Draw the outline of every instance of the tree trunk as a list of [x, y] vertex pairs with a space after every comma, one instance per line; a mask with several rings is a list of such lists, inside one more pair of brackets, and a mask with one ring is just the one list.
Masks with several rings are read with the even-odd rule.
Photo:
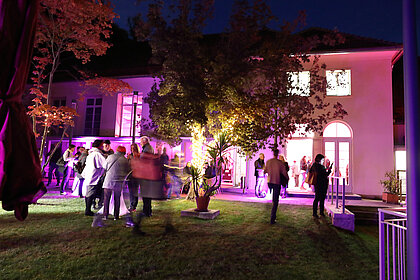
[[43, 166], [42, 165], [41, 174], [43, 174], [45, 168], [49, 163], [51, 159], [51, 157], [55, 152], [60, 144], [61, 144], [66, 132], [68, 128], [68, 126], [66, 126], [63, 132], [59, 142], [56, 144], [53, 150], [48, 157], [47, 157], [45, 162]]
[[[58, 61], [58, 60], [55, 56], [52, 63], [52, 69], [49, 75], [49, 80], [47, 90], [47, 100], [46, 104], [48, 105], [49, 104], [51, 89], [53, 78], [57, 66], [56, 65]], [[41, 143], [40, 152], [40, 161], [42, 162], [44, 158], [43, 154], [44, 150], [44, 146], [45, 144], [48, 131], [48, 115], [45, 120], [44, 129]]]

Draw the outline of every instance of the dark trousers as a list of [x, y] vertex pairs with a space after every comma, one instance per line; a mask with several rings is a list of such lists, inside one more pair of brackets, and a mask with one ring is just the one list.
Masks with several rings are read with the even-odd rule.
[[63, 177], [60, 186], [60, 192], [65, 192], [63, 191], [67, 188], [68, 182], [69, 182], [72, 169], [68, 166], [66, 166], [63, 173]]
[[91, 211], [93, 200], [95, 199], [98, 192], [98, 189], [101, 190], [101, 187], [98, 185], [91, 185], [87, 186], [87, 191], [85, 199], [86, 206], [85, 213], [90, 213], [93, 211]]
[[151, 216], [152, 214], [152, 209], [151, 202], [152, 200], [153, 199], [144, 197], [142, 198], [143, 202], [143, 213], [147, 216]]
[[128, 186], [129, 190], [130, 208], [131, 210], [135, 210], [137, 208], [138, 202], [139, 184], [137, 180], [135, 179], [131, 179], [129, 182]]
[[120, 202], [121, 190], [106, 189], [102, 189], [104, 190], [104, 209], [103, 213], [106, 218], [109, 214], [109, 206], [112, 194], [113, 192], [114, 194], [114, 218], [118, 219], [119, 218]]
[[273, 190], [272, 202], [271, 219], [271, 223], [274, 223], [276, 219], [276, 214], [278, 207], [279, 198], [280, 194], [281, 186], [277, 184], [268, 183], [269, 188]]
[[319, 191], [315, 189], [315, 198], [313, 202], [313, 215], [316, 216], [317, 214], [318, 204], [319, 202], [320, 214], [323, 215], [324, 215], [324, 201], [326, 197], [326, 192], [322, 191]]
[[48, 183], [49, 185], [52, 181], [52, 175], [54, 171], [54, 173], [56, 178], [57, 184], [58, 186], [60, 183], [60, 172], [58, 170], [58, 166], [55, 162], [51, 162], [49, 163], [48, 178]]
[[83, 194], [82, 189], [83, 191], [84, 178], [79, 178], [78, 189], [78, 191], [79, 197], [83, 197]]

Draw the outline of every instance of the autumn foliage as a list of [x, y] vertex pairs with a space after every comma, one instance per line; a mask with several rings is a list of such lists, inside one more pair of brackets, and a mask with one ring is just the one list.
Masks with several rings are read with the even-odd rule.
[[37, 126], [42, 128], [42, 141], [40, 155], [42, 157], [46, 138], [49, 128], [54, 125], [63, 126], [73, 126], [76, 112], [73, 108], [63, 106], [58, 108], [50, 105], [51, 89], [55, 73], [60, 64], [61, 55], [65, 52], [70, 52], [83, 63], [87, 63], [92, 56], [104, 55], [111, 46], [108, 40], [111, 34], [111, 26], [113, 19], [118, 16], [113, 11], [108, 1], [96, 0], [68, 0], [64, 1], [48, 0], [40, 0], [39, 17], [35, 41], [35, 55], [33, 59], [33, 86], [29, 92], [34, 95], [33, 105], [29, 107], [28, 114], [32, 117], [34, 133], [40, 135], [37, 131]]

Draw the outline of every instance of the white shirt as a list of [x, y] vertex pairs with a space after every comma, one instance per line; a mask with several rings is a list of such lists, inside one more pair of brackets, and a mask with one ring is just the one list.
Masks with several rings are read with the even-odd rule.
[[291, 168], [292, 174], [293, 178], [294, 177], [299, 175], [299, 169], [297, 165], [298, 164], [294, 164], [294, 166], [293, 164]]
[[64, 152], [63, 156], [63, 160], [66, 162], [70, 161], [73, 157], [72, 151], [69, 149], [68, 149]]
[[86, 165], [81, 175], [85, 178], [84, 185], [88, 186], [89, 185], [96, 185], [103, 174], [105, 170], [106, 163], [106, 159], [98, 148], [93, 148], [89, 150], [89, 154], [86, 159]]

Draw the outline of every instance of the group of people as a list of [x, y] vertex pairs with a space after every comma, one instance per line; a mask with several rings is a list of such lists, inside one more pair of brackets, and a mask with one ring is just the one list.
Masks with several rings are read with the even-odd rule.
[[[268, 186], [272, 193], [272, 205], [270, 223], [275, 225], [276, 221], [276, 215], [280, 196], [285, 197], [285, 193], [289, 177], [288, 173], [289, 169], [288, 165], [283, 156], [279, 155], [279, 150], [275, 149], [273, 152], [273, 158], [264, 163], [264, 155], [261, 153], [259, 158], [255, 163], [256, 170], [262, 168], [264, 174], [268, 174]], [[321, 216], [325, 216], [324, 211], [324, 203], [328, 188], [328, 177], [331, 172], [332, 164], [328, 164], [324, 167], [325, 160], [325, 156], [321, 154], [318, 154], [313, 162], [308, 169], [308, 173], [316, 174], [316, 180], [314, 183], [314, 187], [315, 195], [313, 203], [313, 217], [318, 218], [318, 204], [319, 206], [319, 212]], [[303, 158], [301, 162], [307, 159]]]
[[[52, 178], [52, 174], [55, 173], [57, 183], [60, 187], [60, 194], [65, 195], [71, 173], [74, 169], [75, 179], [73, 186], [77, 189], [77, 194], [81, 197], [85, 197], [85, 215], [90, 216], [95, 215], [91, 208], [100, 209], [98, 213], [102, 213], [104, 219], [108, 219], [109, 215], [113, 208], [114, 219], [119, 219], [120, 215], [130, 212], [136, 211], [139, 198], [139, 191], [140, 187], [142, 191], [143, 209], [143, 215], [150, 217], [152, 214], [152, 207], [151, 202], [154, 194], [148, 196], [151, 181], [134, 177], [132, 173], [133, 162], [144, 157], [147, 154], [160, 158], [159, 166], [162, 166], [162, 176], [157, 183], [170, 188], [167, 195], [170, 197], [172, 192], [178, 197], [182, 184], [178, 171], [183, 169], [179, 167], [179, 160], [177, 156], [170, 162], [165, 147], [160, 155], [156, 155], [148, 137], [144, 136], [140, 138], [140, 148], [135, 142], [131, 146], [131, 153], [126, 156], [126, 148], [123, 146], [118, 146], [115, 153], [111, 148], [110, 141], [97, 139], [92, 143], [92, 147], [89, 151], [83, 147], [78, 147], [75, 154], [75, 145], [71, 144], [61, 156], [56, 152], [51, 157], [49, 168], [47, 185], [51, 184]], [[127, 208], [121, 195], [124, 182], [128, 182], [130, 204]], [[60, 184], [60, 172], [63, 176]], [[165, 181], [166, 176], [169, 180]]]

